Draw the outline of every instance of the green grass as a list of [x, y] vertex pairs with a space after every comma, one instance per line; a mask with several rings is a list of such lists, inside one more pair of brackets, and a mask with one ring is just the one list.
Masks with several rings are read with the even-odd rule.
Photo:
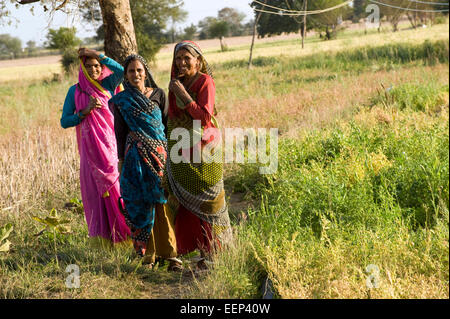
[[[77, 79], [73, 78], [3, 82], [0, 88], [0, 172], [0, 211], [0, 227], [12, 222], [11, 252], [0, 254], [0, 298], [260, 298], [263, 281], [268, 277], [272, 281], [276, 298], [448, 298], [448, 210], [449, 206], [448, 39], [442, 40], [441, 29], [428, 35], [432, 40], [425, 42], [423, 29], [392, 37], [420, 35], [419, 40], [390, 44], [374, 31], [353, 40], [349, 49], [336, 48], [329, 53], [327, 48], [339, 42], [310, 42], [310, 46], [317, 45], [318, 51], [294, 56], [282, 55], [276, 50], [269, 56], [256, 56], [251, 72], [246, 67], [246, 60], [239, 50], [213, 54], [217, 94], [216, 105], [224, 127], [278, 127], [282, 135], [279, 142], [279, 166], [276, 174], [265, 176], [258, 173], [258, 165], [229, 165], [225, 167], [227, 196], [243, 198], [243, 202], [229, 206], [235, 237], [232, 245], [218, 254], [213, 268], [207, 276], [192, 279], [166, 272], [165, 265], [153, 271], [142, 265], [131, 249], [103, 250], [93, 249], [89, 244], [85, 221], [79, 205], [78, 157], [74, 130], [62, 130], [58, 124], [66, 91]], [[42, 229], [30, 216], [48, 212], [54, 208], [70, 222], [72, 234], [32, 236]], [[81, 289], [65, 288], [66, 266], [79, 264], [81, 272]], [[379, 268], [379, 289], [367, 289], [367, 267], [372, 264]], [[259, 50], [285, 49], [298, 44], [291, 40], [285, 48], [281, 43], [260, 45]], [[163, 88], [167, 87], [169, 73], [159, 69], [155, 74], [157, 82]], [[370, 42], [375, 37], [382, 42], [358, 47], [359, 43]], [[74, 208], [66, 207], [67, 202], [75, 203]]]
[[[443, 114], [427, 114], [420, 110], [402, 109], [399, 113], [395, 104], [389, 104], [385, 112], [397, 112], [397, 118], [389, 124], [379, 120], [375, 125], [366, 119], [372, 115], [368, 107], [360, 111], [359, 118], [349, 122], [342, 122], [323, 130], [315, 130], [298, 139], [282, 139], [279, 148], [279, 166], [277, 174], [265, 177], [258, 174], [257, 166], [242, 166], [227, 181], [235, 191], [245, 191], [249, 197], [262, 202], [258, 208], [249, 210], [246, 222], [240, 226], [237, 240], [247, 259], [236, 264], [227, 251], [221, 255], [215, 273], [198, 287], [200, 295], [213, 288], [220, 297], [235, 298], [248, 294], [253, 298], [262, 296], [258, 286], [266, 274], [273, 281], [279, 298], [365, 298], [372, 292], [372, 297], [387, 298], [419, 298], [435, 296], [445, 298], [448, 294], [448, 254], [449, 164], [448, 105], [441, 104]], [[381, 270], [382, 288], [370, 292], [365, 286], [365, 267], [375, 263]], [[237, 280], [222, 280], [226, 274], [240, 265], [245, 265], [238, 275], [250, 284], [239, 289]], [[345, 279], [346, 285], [338, 284], [332, 292], [330, 288], [338, 278]], [[422, 276], [426, 278], [419, 287], [411, 283]], [[433, 87], [436, 95], [448, 88]], [[420, 93], [428, 87], [415, 89]]]
[[[274, 73], [288, 72], [293, 70], [308, 69], [318, 69], [325, 68], [331, 71], [348, 71], [352, 70], [356, 72], [360, 70], [381, 62], [393, 64], [403, 64], [418, 61], [425, 64], [442, 63], [448, 63], [449, 55], [449, 40], [440, 40], [434, 42], [426, 41], [422, 44], [402, 43], [390, 44], [374, 47], [367, 47], [343, 51], [332, 55], [322, 53], [304, 57], [302, 59], [294, 58], [260, 57], [254, 59], [253, 64], [256, 67], [264, 67], [269, 66], [273, 68]], [[238, 60], [224, 63], [220, 66], [224, 69], [239, 68], [246, 68], [248, 60]]]

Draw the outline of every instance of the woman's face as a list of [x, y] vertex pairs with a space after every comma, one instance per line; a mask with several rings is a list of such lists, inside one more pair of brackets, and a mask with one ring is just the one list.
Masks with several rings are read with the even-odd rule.
[[134, 60], [132, 61], [131, 61], [127, 68], [126, 74], [125, 75], [130, 84], [134, 86], [135, 87], [140, 88], [145, 87], [145, 83], [146, 75], [145, 68], [142, 63], [138, 60]]
[[184, 49], [180, 49], [176, 54], [175, 58], [175, 62], [178, 70], [178, 75], [176, 76], [180, 77], [184, 76], [191, 77], [195, 75], [199, 71], [200, 65], [200, 59], [195, 57], [188, 51]]
[[93, 58], [87, 58], [85, 62], [85, 66], [86, 70], [90, 77], [94, 80], [98, 80], [99, 76], [100, 77], [102, 70], [102, 66], [97, 59]]

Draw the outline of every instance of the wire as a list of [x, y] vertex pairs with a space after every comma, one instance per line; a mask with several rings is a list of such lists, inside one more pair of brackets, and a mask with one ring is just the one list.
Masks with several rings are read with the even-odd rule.
[[280, 10], [277, 12], [264, 10], [255, 8], [254, 10], [260, 12], [275, 14], [279, 15], [294, 16], [310, 15], [314, 14], [318, 14], [331, 11], [345, 6], [349, 4], [349, 3], [354, 1], [350, 0], [338, 5], [326, 9], [309, 11], [305, 11], [289, 10], [272, 6], [264, 4], [256, 0], [252, 1], [254, 2], [274, 9]]
[[448, 12], [449, 12], [449, 9], [439, 10], [432, 10], [414, 9], [406, 8], [395, 6], [389, 5], [385, 3], [380, 2], [373, 0], [369, 0], [370, 2], [388, 7], [394, 8], [407, 11], [421, 12], [428, 13]]
[[416, 3], [425, 4], [434, 5], [438, 5], [449, 6], [449, 3], [444, 3], [430, 2], [424, 1], [412, 0], [408, 0], [408, 1]]
[[256, 0], [252, 1], [256, 3], [257, 3], [263, 6], [281, 11], [283, 11], [295, 13], [303, 12], [305, 11], [292, 10], [281, 8], [266, 4]]
[[[350, 0], [345, 2], [341, 4], [326, 9], [309, 11], [305, 11], [291, 10], [277, 7], [265, 4], [257, 0], [252, 1], [261, 5], [269, 8], [278, 10], [278, 12], [254, 8], [255, 11], [265, 13], [288, 16], [299, 16], [319, 14], [331, 11], [342, 7], [354, 1]], [[429, 13], [436, 13], [449, 12], [449, 9], [437, 10], [414, 9], [395, 6], [373, 0], [368, 1], [384, 6], [402, 10], [409, 11]], [[448, 5], [448, 3], [443, 3], [429, 2], [414, 0], [408, 0], [408, 1], [417, 3], [443, 5]]]

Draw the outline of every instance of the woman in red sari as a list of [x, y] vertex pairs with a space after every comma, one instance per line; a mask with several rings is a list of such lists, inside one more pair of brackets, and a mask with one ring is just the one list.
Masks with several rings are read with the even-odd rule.
[[[212, 73], [198, 45], [189, 41], [184, 41], [177, 44], [175, 48], [169, 91], [168, 147], [169, 159], [166, 165], [167, 175], [168, 203], [172, 213], [175, 217], [175, 232], [177, 240], [177, 249], [180, 254], [186, 254], [199, 248], [203, 258], [225, 244], [231, 239], [231, 230], [223, 183], [223, 167], [217, 121], [214, 116], [215, 94], [215, 85], [212, 77]], [[177, 134], [175, 130], [181, 128], [189, 132], [192, 143], [180, 153], [189, 155], [189, 159], [182, 160], [176, 159], [176, 151], [171, 149], [179, 143], [171, 137], [173, 131], [176, 139]], [[194, 120], [201, 121], [200, 129], [196, 128]], [[198, 267], [204, 268], [206, 264], [201, 260]], [[194, 154], [196, 150], [200, 152], [201, 156], [196, 158]], [[204, 155], [205, 149], [210, 157], [207, 161]], [[217, 134], [207, 133], [215, 129]], [[195, 136], [198, 136], [198, 143], [195, 142]]]

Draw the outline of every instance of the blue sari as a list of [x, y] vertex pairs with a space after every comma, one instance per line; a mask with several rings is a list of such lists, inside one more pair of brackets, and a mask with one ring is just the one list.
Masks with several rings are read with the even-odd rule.
[[125, 82], [125, 90], [114, 96], [109, 102], [115, 104], [130, 130], [126, 140], [125, 155], [120, 180], [121, 194], [125, 207], [121, 204], [122, 211], [129, 226], [136, 251], [141, 255], [145, 252], [146, 245], [154, 224], [155, 204], [165, 204], [166, 201], [161, 183], [167, 157], [167, 140], [164, 133], [164, 126], [162, 122], [162, 115], [159, 105], [155, 102], [150, 100], [137, 89]]

